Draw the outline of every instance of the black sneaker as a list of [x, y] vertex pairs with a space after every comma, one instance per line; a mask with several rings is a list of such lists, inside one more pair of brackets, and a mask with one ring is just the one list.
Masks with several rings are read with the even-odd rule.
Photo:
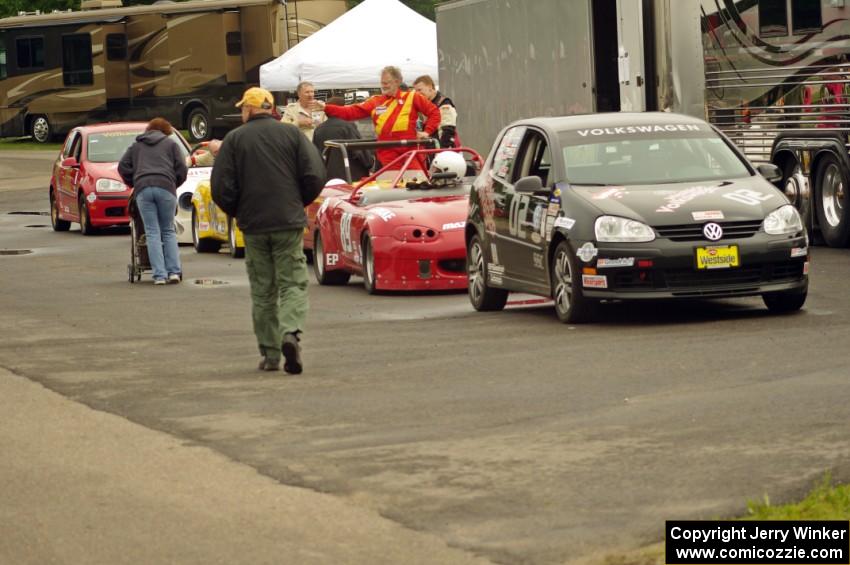
[[273, 360], [263, 356], [257, 368], [262, 371], [276, 371], [280, 370], [281, 363], [279, 358]]
[[287, 373], [294, 374], [300, 374], [303, 370], [300, 354], [301, 349], [297, 335], [293, 333], [285, 333], [283, 340], [281, 350], [285, 359], [284, 369]]

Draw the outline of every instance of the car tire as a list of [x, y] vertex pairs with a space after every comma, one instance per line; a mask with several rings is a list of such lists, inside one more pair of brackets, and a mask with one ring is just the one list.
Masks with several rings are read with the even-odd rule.
[[365, 290], [369, 294], [376, 294], [378, 291], [376, 287], [376, 277], [373, 246], [368, 233], [363, 235], [361, 247], [363, 266], [363, 282]]
[[476, 235], [471, 238], [467, 250], [467, 273], [469, 281], [468, 288], [468, 294], [472, 305], [476, 311], [499, 311], [504, 309], [509, 294], [507, 290], [487, 286], [487, 274], [484, 250], [480, 238]]
[[51, 224], [54, 231], [61, 232], [68, 231], [72, 222], [64, 220], [59, 217], [59, 213], [58, 204], [55, 199], [54, 191], [51, 189], [49, 195]]
[[219, 251], [221, 243], [218, 241], [207, 238], [199, 238], [199, 216], [196, 208], [193, 207], [192, 216], [192, 236], [193, 246], [196, 252], [201, 253], [215, 253]]
[[815, 207], [819, 228], [825, 243], [831, 247], [846, 247], [850, 241], [850, 183], [847, 170], [843, 163], [833, 153], [827, 153], [818, 164], [816, 176], [817, 188], [815, 202]]
[[791, 158], [786, 161], [783, 170], [783, 177], [781, 189], [799, 212], [803, 221], [805, 227], [811, 226], [811, 203], [809, 179], [802, 171], [800, 164], [796, 159]]
[[208, 140], [212, 131], [209, 114], [205, 108], [201, 107], [196, 107], [188, 114], [186, 125], [190, 140], [194, 143], [196, 143]]
[[245, 254], [245, 248], [236, 245], [236, 238], [235, 223], [233, 219], [229, 217], [228, 222], [228, 238], [230, 250], [230, 254], [232, 258], [244, 258]]
[[90, 236], [95, 234], [97, 230], [91, 225], [91, 218], [88, 209], [85, 197], [81, 192], [78, 199], [80, 231], [83, 236]]
[[33, 140], [37, 143], [42, 144], [50, 142], [53, 136], [52, 127], [46, 115], [35, 115], [30, 118], [30, 123], [29, 132]]
[[593, 318], [595, 311], [595, 303], [584, 297], [582, 288], [580, 283], [581, 271], [567, 241], [561, 241], [557, 246], [553, 255], [550, 267], [551, 290], [555, 305], [555, 311], [558, 318], [562, 323], [580, 323], [589, 321]]
[[320, 233], [317, 231], [314, 237], [314, 251], [313, 270], [315, 278], [320, 285], [331, 286], [345, 285], [349, 282], [351, 274], [343, 270], [334, 270], [330, 271], [326, 270], [326, 258], [324, 251]]
[[771, 313], [781, 314], [788, 313], [800, 310], [805, 303], [807, 298], [807, 286], [801, 291], [788, 291], [769, 293], [761, 295], [765, 305]]

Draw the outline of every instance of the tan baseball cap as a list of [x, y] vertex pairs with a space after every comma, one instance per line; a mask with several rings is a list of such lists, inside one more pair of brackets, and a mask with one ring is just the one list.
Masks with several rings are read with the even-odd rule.
[[245, 105], [263, 109], [271, 109], [274, 105], [274, 99], [271, 93], [264, 89], [257, 87], [251, 87], [245, 91], [242, 98], [235, 106], [238, 107]]

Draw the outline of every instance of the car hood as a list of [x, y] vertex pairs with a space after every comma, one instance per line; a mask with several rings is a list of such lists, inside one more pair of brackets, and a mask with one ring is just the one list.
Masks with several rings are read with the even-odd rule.
[[203, 181], [210, 179], [212, 167], [192, 167], [188, 169], [187, 180], [177, 188], [177, 195], [178, 197], [187, 192], [193, 194], [198, 184]]
[[461, 222], [465, 222], [468, 210], [468, 195], [429, 197], [372, 204], [365, 207], [368, 216], [380, 219], [395, 225], [404, 225], [411, 224], [433, 228], [438, 230], [445, 229], [444, 226]]
[[107, 178], [123, 182], [122, 178], [118, 172], [118, 162], [95, 162], [87, 161], [85, 164], [85, 170], [88, 175], [95, 179]]
[[572, 185], [567, 190], [599, 209], [602, 213], [640, 220], [652, 226], [675, 225], [711, 220], [740, 221], [763, 219], [766, 214], [789, 202], [780, 191], [760, 176], [722, 181], [681, 183], [653, 185], [605, 186], [604, 187]]

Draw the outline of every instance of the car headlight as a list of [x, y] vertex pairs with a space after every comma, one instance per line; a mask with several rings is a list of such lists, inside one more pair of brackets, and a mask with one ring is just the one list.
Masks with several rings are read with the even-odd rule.
[[105, 178], [101, 178], [96, 181], [95, 187], [97, 192], [122, 192], [128, 189], [122, 182], [110, 179]]
[[652, 228], [641, 222], [621, 217], [613, 216], [600, 216], [595, 223], [595, 233], [597, 241], [602, 242], [649, 242], [655, 240], [655, 234]]
[[766, 233], [773, 235], [780, 235], [793, 234], [803, 230], [802, 220], [798, 212], [794, 206], [788, 204], [780, 207], [768, 214], [763, 221], [763, 226]]

